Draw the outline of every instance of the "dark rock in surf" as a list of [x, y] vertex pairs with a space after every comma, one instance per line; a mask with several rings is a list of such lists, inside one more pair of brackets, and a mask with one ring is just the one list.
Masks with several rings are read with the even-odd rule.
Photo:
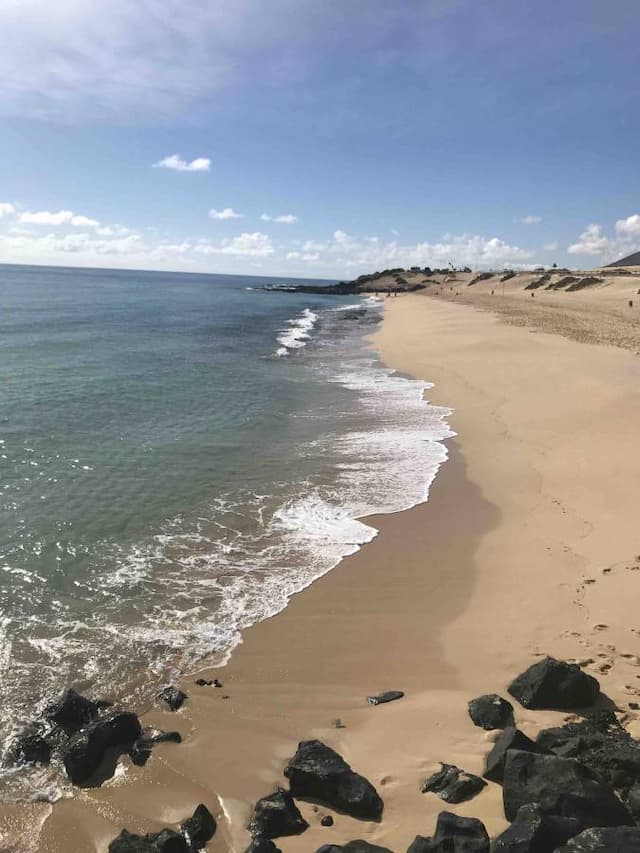
[[129, 754], [134, 764], [138, 766], [144, 766], [148, 760], [151, 754], [154, 745], [161, 743], [182, 743], [182, 737], [178, 731], [165, 732], [158, 730], [148, 729], [143, 732], [142, 736], [135, 741], [130, 749]]
[[507, 751], [512, 749], [535, 753], [545, 753], [546, 751], [543, 747], [530, 739], [519, 730], [515, 728], [510, 727], [505, 729], [495, 743], [486, 759], [485, 770], [483, 775], [485, 779], [501, 784], [503, 780], [505, 762]]
[[513, 723], [513, 706], [506, 700], [496, 694], [488, 694], [477, 697], [468, 703], [468, 709], [470, 717], [475, 725], [486, 730], [503, 729]]
[[198, 686], [209, 686], [207, 687], [213, 686], [220, 689], [223, 685], [217, 678], [211, 679], [197, 678], [194, 683]]
[[59, 699], [49, 704], [45, 709], [43, 715], [46, 720], [59, 726], [68, 733], [74, 732], [98, 718], [99, 709], [106, 707], [109, 703], [95, 702], [81, 695], [74, 688], [68, 688]]
[[253, 836], [270, 839], [286, 836], [299, 835], [308, 828], [308, 824], [302, 816], [289, 792], [280, 789], [274, 793], [259, 800], [256, 804], [248, 826], [249, 831]]
[[438, 816], [435, 833], [432, 837], [417, 836], [409, 847], [407, 853], [489, 853], [490, 847], [490, 841], [486, 830], [481, 821], [475, 818], [462, 817], [448, 812], [443, 812]]
[[491, 843], [491, 853], [551, 853], [582, 830], [581, 821], [571, 818], [544, 814], [537, 803], [532, 803], [520, 807], [513, 823]]
[[485, 781], [479, 777], [461, 770], [455, 766], [441, 763], [441, 769], [426, 780], [420, 788], [423, 793], [431, 792], [447, 803], [456, 804], [470, 799], [477, 795], [486, 785]]
[[330, 815], [325, 815], [321, 820], [320, 822], [321, 826], [326, 827], [332, 827], [334, 824], [334, 820], [332, 816]]
[[4, 761], [6, 765], [15, 766], [27, 764], [49, 764], [51, 757], [51, 745], [45, 738], [39, 727], [33, 725], [26, 728], [10, 742]]
[[157, 698], [166, 703], [173, 712], [177, 711], [181, 708], [188, 696], [185, 692], [174, 686], [168, 686], [157, 694]]
[[254, 838], [244, 853], [281, 853], [272, 840], [263, 838]]
[[329, 844], [321, 846], [315, 853], [393, 853], [389, 849], [376, 845], [360, 839], [349, 841], [346, 845], [339, 845]]
[[120, 747], [122, 752], [128, 752], [141, 734], [141, 728], [137, 715], [131, 712], [116, 712], [94, 721], [71, 737], [63, 749], [62, 758], [69, 778], [75, 784], [84, 784], [96, 773], [103, 761], [108, 750]]
[[636, 853], [640, 848], [640, 827], [604, 827], [587, 829], [573, 838], [563, 847], [557, 849], [557, 853]]
[[592, 705], [599, 696], [599, 683], [595, 678], [582, 671], [577, 664], [570, 664], [547, 656], [533, 665], [515, 679], [508, 688], [509, 693], [528, 709], [545, 709], [568, 710]]
[[153, 833], [142, 836], [123, 830], [120, 835], [109, 844], [108, 853], [191, 853], [190, 849], [185, 838], [181, 834], [169, 829], [165, 829], [158, 833]]
[[315, 800], [357, 818], [376, 821], [380, 820], [384, 807], [383, 802], [370, 782], [362, 776], [354, 772], [338, 753], [317, 740], [300, 742], [297, 751], [284, 770], [284, 774], [289, 780], [291, 793], [296, 797]]
[[503, 784], [503, 798], [505, 814], [509, 821], [513, 821], [521, 807], [530, 803], [537, 803], [544, 814], [575, 818], [581, 822], [582, 827], [631, 825], [633, 821], [629, 812], [610, 787], [598, 780], [592, 772], [574, 760], [509, 749], [506, 755]]
[[194, 811], [193, 815], [184, 822], [181, 826], [181, 832], [185, 837], [189, 845], [190, 850], [194, 853], [204, 848], [207, 843], [215, 834], [217, 827], [215, 819], [207, 807], [203, 804], [199, 804]]
[[405, 694], [401, 691], [387, 691], [377, 695], [367, 697], [367, 702], [372, 705], [376, 705], [383, 704], [403, 698]]

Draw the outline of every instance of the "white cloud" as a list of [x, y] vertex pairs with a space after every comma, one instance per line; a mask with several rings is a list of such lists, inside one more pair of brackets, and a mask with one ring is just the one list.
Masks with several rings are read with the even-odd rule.
[[570, 254], [590, 256], [599, 256], [605, 261], [612, 261], [629, 254], [640, 247], [640, 214], [633, 214], [625, 218], [617, 220], [615, 224], [615, 236], [611, 237], [607, 236], [601, 224], [595, 223], [590, 224], [579, 236], [578, 240], [570, 245], [567, 250]]
[[624, 236], [635, 237], [640, 237], [640, 214], [634, 214], [625, 219], [621, 219], [616, 222], [615, 227], [617, 233]]
[[52, 225], [56, 226], [71, 222], [74, 216], [74, 212], [67, 210], [60, 210], [56, 212], [46, 211], [38, 211], [34, 212], [28, 211], [22, 213], [19, 218], [21, 222], [27, 224], [48, 225]]
[[260, 217], [262, 221], [269, 222], [273, 222], [287, 224], [293, 224], [298, 221], [298, 217], [292, 214], [283, 214], [275, 216], [272, 216], [266, 213], [262, 213]]
[[346, 244], [350, 239], [348, 234], [342, 230], [338, 229], [338, 230], [334, 231], [333, 237], [336, 243], [341, 244]]
[[577, 241], [569, 246], [567, 250], [570, 254], [585, 255], [601, 255], [612, 249], [611, 240], [602, 233], [602, 226], [593, 222], [581, 233]]
[[108, 225], [95, 228], [97, 234], [104, 237], [119, 237], [126, 236], [132, 233], [130, 228], [117, 224], [112, 225]]
[[236, 212], [231, 208], [225, 208], [222, 210], [217, 210], [212, 208], [209, 212], [209, 217], [216, 220], [228, 220], [233, 219], [242, 218], [242, 214]]
[[74, 215], [71, 220], [71, 224], [76, 227], [87, 227], [96, 228], [100, 226], [100, 224], [97, 220], [81, 215]]
[[203, 254], [216, 254], [242, 256], [265, 256], [272, 255], [275, 251], [270, 238], [266, 234], [259, 232], [249, 233], [245, 232], [237, 237], [221, 241], [218, 245], [205, 241], [201, 241], [194, 247], [194, 251]]
[[542, 217], [534, 215], [528, 215], [516, 220], [522, 224], [529, 225], [538, 224], [543, 221]]
[[15, 213], [15, 208], [13, 204], [6, 202], [0, 202], [0, 219], [6, 215], [10, 215]]
[[168, 156], [153, 164], [153, 168], [163, 168], [183, 172], [197, 172], [210, 171], [211, 160], [209, 158], [199, 157], [189, 161], [184, 160], [179, 154], [174, 154]]
[[556, 241], [551, 241], [543, 246], [544, 251], [557, 251], [559, 247], [559, 243]]

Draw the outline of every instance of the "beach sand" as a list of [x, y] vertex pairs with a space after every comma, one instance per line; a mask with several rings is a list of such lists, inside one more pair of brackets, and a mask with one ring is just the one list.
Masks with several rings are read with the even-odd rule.
[[[482, 692], [503, 693], [511, 678], [543, 654], [594, 661], [585, 668], [600, 679], [603, 691], [625, 712], [640, 693], [640, 624], [636, 617], [640, 572], [640, 534], [636, 518], [639, 486], [640, 359], [629, 349], [586, 343], [542, 331], [534, 320], [510, 326], [492, 312], [421, 293], [388, 300], [384, 323], [373, 341], [389, 366], [435, 383], [429, 401], [454, 408], [450, 422], [458, 437], [447, 441], [450, 457], [438, 474], [427, 503], [406, 512], [370, 520], [380, 531], [376, 540], [292, 600], [285, 612], [248, 630], [225, 668], [197, 673], [222, 680], [223, 689], [194, 687], [192, 675], [183, 680], [190, 699], [178, 714], [153, 708], [143, 721], [182, 732], [184, 744], [159, 746], [144, 769], [126, 764], [125, 776], [63, 802], [4, 809], [0, 849], [12, 850], [10, 821], [42, 825], [38, 851], [103, 851], [122, 827], [145, 832], [182, 820], [202, 800], [220, 820], [217, 836], [207, 849], [244, 851], [250, 838], [244, 829], [254, 801], [285, 782], [281, 770], [299, 740], [316, 737], [331, 745], [375, 784], [386, 805], [381, 824], [363, 823], [336, 813], [333, 828], [320, 827], [319, 819], [331, 810], [300, 804], [312, 827], [302, 836], [276, 842], [285, 853], [317, 850], [320, 845], [364, 837], [399, 853], [419, 834], [430, 834], [442, 809], [482, 818], [492, 835], [504, 827], [500, 788], [491, 784], [472, 801], [454, 807], [418, 790], [420, 783], [442, 760], [479, 774], [492, 741], [467, 717], [467, 701]], [[515, 704], [518, 724], [528, 735], [566, 715], [525, 711]], [[406, 691], [404, 700], [371, 708], [364, 697], [388, 688]], [[639, 715], [629, 710], [626, 717], [633, 728]]]

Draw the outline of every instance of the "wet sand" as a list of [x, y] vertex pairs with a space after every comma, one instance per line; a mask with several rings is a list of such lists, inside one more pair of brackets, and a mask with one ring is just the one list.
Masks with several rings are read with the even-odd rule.
[[[380, 532], [376, 540], [293, 599], [285, 612], [249, 630], [226, 668], [201, 673], [222, 680], [224, 688], [196, 688], [191, 675], [183, 680], [190, 699], [177, 715], [155, 708], [143, 721], [183, 733], [183, 745], [159, 745], [145, 768], [135, 768], [124, 758], [125, 774], [104, 786], [51, 806], [44, 804], [5, 810], [0, 837], [7, 850], [24, 849], [7, 839], [8, 819], [43, 823], [37, 851], [103, 851], [123, 826], [133, 831], [150, 831], [180, 821], [202, 800], [219, 817], [219, 831], [208, 849], [244, 851], [249, 839], [244, 829], [253, 802], [284, 782], [281, 769], [301, 738], [318, 737], [334, 747], [375, 784], [386, 804], [381, 824], [367, 824], [334, 813], [335, 827], [321, 828], [319, 818], [330, 810], [300, 806], [312, 827], [301, 837], [277, 841], [283, 853], [308, 851], [361, 836], [401, 853], [417, 833], [429, 835], [442, 809], [483, 818], [491, 835], [504, 827], [500, 788], [491, 784], [473, 801], [450, 808], [432, 794], [420, 794], [418, 785], [440, 760], [480, 773], [491, 741], [467, 718], [466, 701], [481, 692], [504, 692], [507, 681], [542, 654], [594, 660], [586, 668], [600, 679], [603, 690], [625, 711], [640, 692], [640, 641], [635, 614], [640, 575], [640, 538], [636, 518], [639, 486], [640, 360], [629, 350], [588, 344], [502, 322], [493, 313], [420, 295], [391, 299], [375, 343], [390, 366], [436, 383], [428, 398], [455, 410], [450, 421], [459, 437], [448, 441], [450, 457], [435, 480], [428, 503], [406, 512], [371, 519]], [[530, 734], [564, 715], [515, 710], [520, 727]], [[365, 696], [387, 689], [404, 689], [406, 698], [388, 705], [368, 707]]]

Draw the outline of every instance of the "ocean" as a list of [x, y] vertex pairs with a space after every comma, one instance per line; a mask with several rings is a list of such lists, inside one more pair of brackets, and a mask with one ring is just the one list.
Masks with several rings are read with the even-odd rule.
[[[384, 310], [383, 299], [266, 292], [260, 288], [283, 279], [128, 271], [0, 266], [0, 660], [3, 701], [0, 707], [0, 736], [4, 744], [66, 686], [138, 706], [161, 687], [203, 660], [223, 663], [247, 627], [282, 610], [290, 598], [377, 535], [366, 516], [403, 510], [427, 499], [429, 486], [446, 457], [447, 410], [427, 404], [422, 397], [429, 384], [404, 377], [384, 367], [368, 340]], [[0, 777], [0, 796], [6, 799], [32, 795], [42, 778], [5, 769]]]

